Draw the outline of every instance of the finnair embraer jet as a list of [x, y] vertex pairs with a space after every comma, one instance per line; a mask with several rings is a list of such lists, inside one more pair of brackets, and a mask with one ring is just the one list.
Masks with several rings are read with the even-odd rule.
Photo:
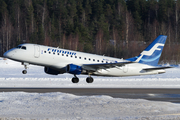
[[29, 64], [39, 65], [40, 66], [44, 66], [44, 70], [46, 74], [56, 75], [65, 73], [69, 73], [75, 75], [72, 79], [73, 84], [74, 83], [78, 83], [79, 79], [76, 75], [84, 74], [89, 75], [86, 79], [87, 83], [92, 83], [94, 79], [90, 76], [92, 75], [99, 76], [112, 76], [116, 77], [131, 76], [143, 75], [158, 74], [165, 73], [165, 69], [170, 67], [160, 67], [158, 66], [158, 62], [162, 52], [167, 36], [161, 35], [160, 35], [138, 56], [124, 60], [122, 59], [115, 58], [91, 54], [75, 51], [65, 49], [57, 48], [46, 46], [34, 44], [27, 44], [29, 43], [19, 45], [15, 48], [11, 49], [8, 51], [4, 53], [4, 57], [17, 61], [22, 62], [25, 68], [26, 69], [21, 72], [26, 75]]

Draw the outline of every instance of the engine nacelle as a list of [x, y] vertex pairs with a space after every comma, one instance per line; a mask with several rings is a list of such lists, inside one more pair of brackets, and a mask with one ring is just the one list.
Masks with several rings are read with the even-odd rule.
[[52, 69], [48, 67], [45, 67], [44, 70], [45, 73], [53, 75], [58, 75], [60, 72], [56, 70]]
[[72, 64], [68, 64], [70, 65], [67, 65], [67, 72], [73, 74], [77, 75], [81, 74], [82, 70], [82, 67]]

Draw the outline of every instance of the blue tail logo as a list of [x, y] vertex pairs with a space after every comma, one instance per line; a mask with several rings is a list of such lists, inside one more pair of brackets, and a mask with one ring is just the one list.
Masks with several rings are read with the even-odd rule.
[[155, 66], [157, 66], [158, 63], [162, 52], [164, 46], [167, 38], [167, 36], [161, 35], [157, 37], [139, 56], [133, 58], [127, 59], [127, 60], [136, 62], [150, 65]]

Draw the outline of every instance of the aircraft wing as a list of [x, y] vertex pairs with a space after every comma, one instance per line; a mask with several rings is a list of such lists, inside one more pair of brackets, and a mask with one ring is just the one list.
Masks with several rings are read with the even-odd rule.
[[128, 62], [130, 61], [126, 62], [122, 62], [114, 63], [109, 63], [95, 64], [83, 64], [82, 67], [84, 70], [95, 72], [100, 69], [106, 69], [116, 67], [120, 67], [126, 65], [124, 64], [129, 64], [134, 62]]

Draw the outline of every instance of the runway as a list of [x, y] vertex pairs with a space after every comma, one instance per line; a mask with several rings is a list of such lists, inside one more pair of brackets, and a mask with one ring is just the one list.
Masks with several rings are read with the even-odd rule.
[[156, 101], [165, 101], [177, 103], [180, 103], [180, 89], [162, 89], [146, 88], [148, 89], [142, 88], [141, 89], [135, 88], [0, 88], [0, 92], [15, 92], [20, 91], [34, 93], [44, 93], [55, 92], [59, 92], [68, 93], [81, 96], [85, 96], [100, 95], [107, 95], [115, 98], [138, 99], [144, 99]]

